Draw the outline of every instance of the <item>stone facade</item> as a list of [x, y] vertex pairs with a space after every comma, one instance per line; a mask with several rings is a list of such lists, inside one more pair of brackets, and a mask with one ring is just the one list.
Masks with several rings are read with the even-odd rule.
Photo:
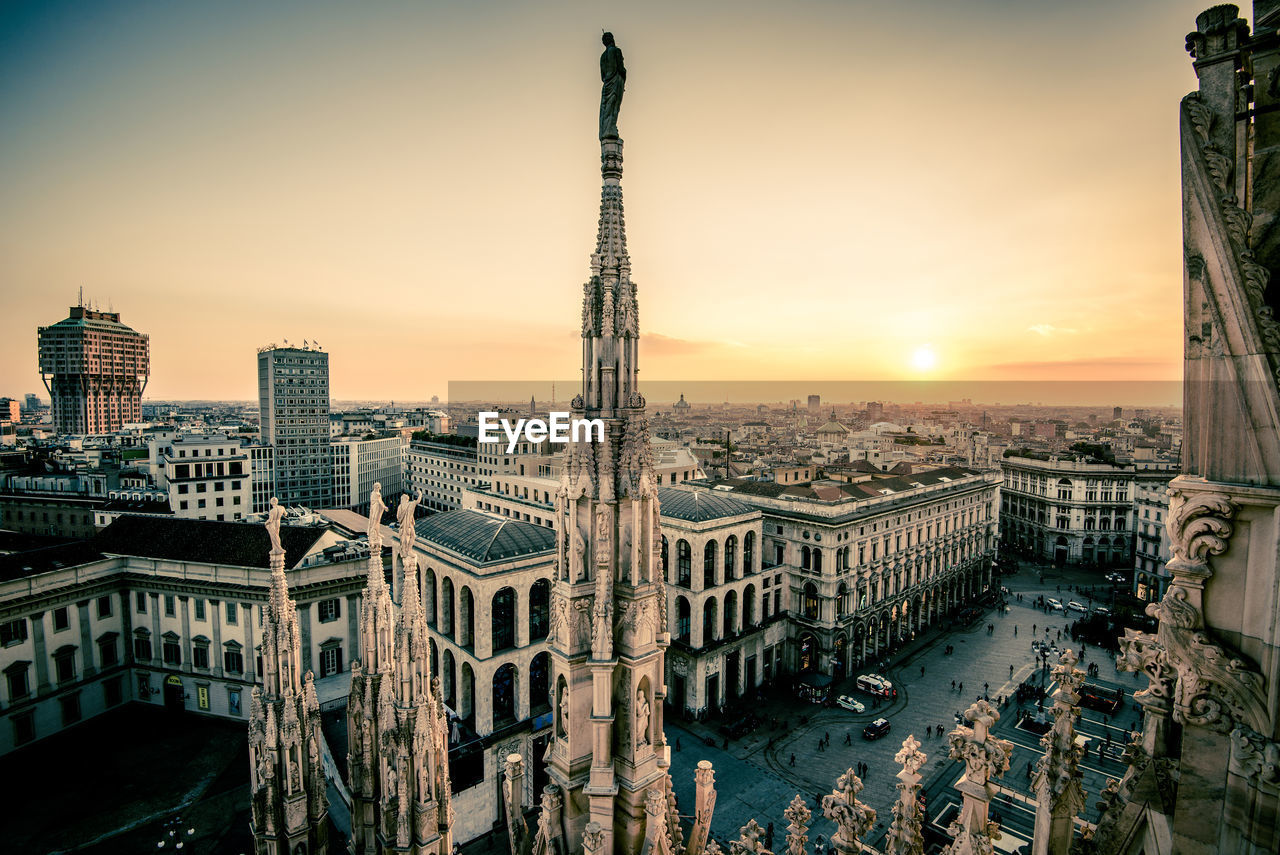
[[1280, 850], [1280, 712], [1275, 693], [1280, 681], [1280, 605], [1278, 535], [1280, 498], [1280, 326], [1276, 322], [1277, 292], [1271, 275], [1280, 259], [1280, 187], [1273, 175], [1280, 152], [1280, 87], [1279, 2], [1262, 0], [1255, 4], [1253, 33], [1233, 5], [1215, 6], [1199, 16], [1187, 40], [1200, 88], [1184, 98], [1179, 111], [1183, 178], [1185, 353], [1183, 474], [1170, 483], [1167, 527], [1173, 553], [1166, 592], [1147, 612], [1160, 621], [1154, 634], [1126, 631], [1121, 665], [1147, 675], [1150, 686], [1137, 696], [1145, 709], [1142, 735], [1129, 751], [1129, 768], [1119, 785], [1103, 794], [1104, 813], [1092, 843], [1100, 852], [1169, 851], [1194, 855], [1222, 852], [1253, 854]]
[[1004, 458], [1001, 465], [1004, 477], [1000, 521], [1002, 542], [1012, 554], [1062, 566], [1068, 563], [1102, 567], [1131, 566], [1133, 553], [1132, 532], [1135, 470], [1133, 465], [1103, 463], [1052, 456], [1047, 460], [1019, 457]]
[[[680, 491], [664, 487], [659, 495], [671, 499], [663, 504], [662, 531], [662, 571], [668, 585], [666, 624], [672, 637], [667, 659], [667, 701], [674, 711], [693, 718], [742, 698], [753, 698], [756, 690], [780, 674], [787, 635], [783, 611], [773, 608], [775, 590], [780, 592], [782, 573], [760, 574], [761, 511], [734, 500], [703, 491]], [[703, 499], [704, 507], [692, 508], [688, 496]]]

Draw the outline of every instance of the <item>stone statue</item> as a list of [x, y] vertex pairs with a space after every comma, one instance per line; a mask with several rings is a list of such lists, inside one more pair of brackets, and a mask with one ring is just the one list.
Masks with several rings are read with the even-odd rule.
[[411, 500], [407, 494], [402, 494], [397, 511], [397, 519], [399, 530], [400, 552], [403, 557], [411, 554], [416, 538], [415, 518], [416, 514], [416, 508], [424, 496], [419, 488], [416, 499]]
[[280, 505], [276, 497], [272, 497], [265, 524], [271, 543], [273, 553], [284, 552], [280, 538], [281, 521], [286, 514], [286, 509]]
[[375, 482], [370, 497], [369, 521], [367, 531], [370, 540], [375, 539], [375, 533], [379, 533], [382, 519], [387, 507], [382, 499], [380, 482]]
[[562, 687], [560, 695], [559, 704], [561, 730], [562, 736], [568, 737], [569, 727], [569, 692], [567, 686]]
[[649, 736], [650, 720], [650, 705], [642, 689], [638, 689], [636, 697], [636, 712], [637, 746], [646, 746], [650, 744]]
[[600, 59], [602, 86], [599, 127], [599, 139], [618, 138], [617, 121], [624, 90], [626, 75], [622, 51], [615, 45], [613, 34], [606, 31], [602, 36], [602, 43], [606, 46]]

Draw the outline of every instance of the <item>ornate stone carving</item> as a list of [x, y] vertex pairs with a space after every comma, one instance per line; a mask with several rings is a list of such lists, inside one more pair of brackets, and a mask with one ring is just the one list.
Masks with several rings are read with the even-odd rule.
[[964, 717], [972, 723], [972, 727], [959, 726], [948, 735], [950, 758], [965, 763], [965, 773], [956, 787], [962, 794], [964, 800], [959, 815], [947, 830], [955, 839], [946, 851], [950, 855], [968, 855], [972, 853], [990, 853], [993, 848], [991, 840], [999, 834], [998, 825], [988, 820], [989, 803], [996, 790], [990, 778], [1002, 775], [1008, 768], [1013, 746], [1011, 742], [990, 736], [989, 729], [1001, 716], [986, 700], [979, 700], [964, 713]]
[[1079, 714], [1079, 687], [1083, 684], [1084, 672], [1074, 667], [1078, 659], [1074, 651], [1066, 649], [1051, 672], [1059, 687], [1054, 696], [1054, 727], [1040, 740], [1045, 753], [1037, 763], [1032, 785], [1037, 795], [1036, 826], [1036, 847], [1039, 852], [1064, 852], [1069, 850], [1074, 836], [1074, 818], [1085, 806], [1085, 792], [1081, 786], [1079, 765], [1084, 749], [1076, 744], [1074, 724]]
[[865, 788], [862, 782], [851, 768], [838, 778], [835, 789], [822, 799], [823, 815], [837, 825], [838, 831], [832, 838], [832, 843], [837, 852], [852, 853], [861, 850], [861, 837], [875, 825], [876, 811], [855, 797]]
[[755, 820], [751, 819], [747, 824], [740, 829], [740, 835], [738, 839], [730, 842], [730, 855], [772, 855], [771, 851], [766, 849], [761, 839], [764, 835], [764, 831]]
[[908, 736], [894, 760], [904, 767], [898, 774], [899, 782], [896, 786], [899, 796], [892, 809], [894, 817], [886, 837], [886, 855], [923, 855], [924, 843], [921, 827], [921, 811], [919, 805], [919, 785], [921, 777], [918, 773], [927, 760], [926, 755], [919, 751], [920, 743], [912, 736]]
[[1174, 485], [1170, 490], [1170, 506], [1166, 526], [1176, 559], [1184, 564], [1205, 566], [1210, 556], [1219, 555], [1226, 551], [1232, 530], [1231, 523], [1239, 508], [1229, 497], [1216, 493], [1191, 493]]
[[788, 808], [784, 810], [784, 818], [788, 819], [787, 834], [787, 855], [807, 855], [808, 830], [812, 816], [803, 799], [797, 794], [793, 799]]
[[1231, 747], [1229, 769], [1234, 773], [1250, 780], [1253, 785], [1273, 790], [1280, 787], [1280, 744], [1251, 731], [1238, 727], [1230, 732]]

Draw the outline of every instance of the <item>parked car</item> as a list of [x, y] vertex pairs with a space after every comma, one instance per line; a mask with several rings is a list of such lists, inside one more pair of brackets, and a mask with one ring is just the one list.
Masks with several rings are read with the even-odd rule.
[[866, 726], [863, 731], [863, 738], [869, 740], [876, 740], [886, 735], [890, 732], [891, 726], [889, 721], [883, 718], [879, 718]]
[[1124, 574], [1116, 572], [1113, 572], [1108, 574], [1104, 577], [1107, 581], [1118, 584], [1128, 581]]
[[1069, 610], [1079, 612], [1083, 614], [1088, 614], [1088, 608], [1083, 604], [1077, 601], [1070, 601], [1066, 607]]
[[1097, 615], [1106, 616], [1110, 616], [1111, 611], [1108, 607], [1102, 606], [1097, 606], [1093, 608], [1093, 613]]
[[892, 687], [890, 683], [887, 687], [884, 681], [875, 675], [861, 675], [855, 680], [855, 685], [858, 690], [879, 697], [891, 697], [891, 693]]
[[879, 680], [885, 692], [885, 697], [895, 698], [897, 693], [896, 689], [891, 681], [882, 675], [876, 674], [870, 674], [871, 677]]
[[1059, 600], [1055, 598], [1051, 598], [1047, 600], [1047, 607], [1053, 611], [1063, 611], [1063, 603]]
[[837, 706], [851, 711], [857, 713], [861, 713], [865, 711], [865, 705], [850, 696], [842, 695], [837, 698]]

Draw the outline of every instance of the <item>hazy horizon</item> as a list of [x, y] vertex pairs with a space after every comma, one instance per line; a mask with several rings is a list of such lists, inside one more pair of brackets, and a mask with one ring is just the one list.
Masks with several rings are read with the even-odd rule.
[[444, 398], [451, 377], [574, 376], [580, 357], [578, 321], [599, 203], [599, 29], [614, 31], [630, 72], [619, 124], [626, 146], [627, 233], [641, 309], [641, 369], [649, 376], [765, 381], [804, 376], [831, 381], [1178, 381], [1182, 373], [1182, 268], [1177, 103], [1197, 82], [1182, 44], [1204, 2], [1063, 3], [718, 2], [690, 7], [679, 3], [271, 4], [9, 3], [0, 14], [0, 253], [7, 309], [0, 321], [0, 395], [44, 394], [36, 367], [36, 327], [61, 321], [79, 291], [152, 339], [148, 399], [255, 399], [257, 347], [272, 341], [320, 341], [329, 353], [334, 399]]

